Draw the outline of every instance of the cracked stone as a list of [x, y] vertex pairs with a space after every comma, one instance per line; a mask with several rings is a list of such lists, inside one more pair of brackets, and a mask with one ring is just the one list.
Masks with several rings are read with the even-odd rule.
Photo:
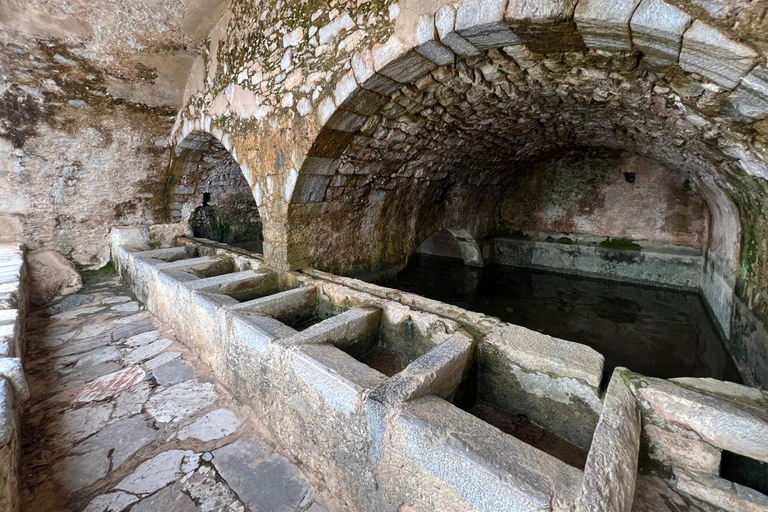
[[69, 456], [53, 465], [54, 478], [59, 484], [71, 492], [75, 492], [96, 482], [106, 476], [109, 467], [108, 450], [105, 446], [97, 449], [80, 455]]
[[235, 432], [242, 422], [233, 412], [227, 409], [217, 409], [203, 416], [191, 424], [181, 430], [178, 435], [179, 440], [185, 440], [190, 438], [194, 438], [205, 442], [226, 437]]
[[111, 309], [118, 312], [134, 312], [139, 310], [139, 303], [135, 301], [115, 305]]
[[138, 366], [132, 366], [104, 376], [103, 376], [83, 386], [78, 392], [74, 401], [81, 402], [89, 402], [101, 400], [114, 396], [124, 390], [129, 388], [142, 381], [146, 376], [145, 370]]
[[164, 350], [172, 344], [172, 341], [164, 338], [155, 341], [149, 344], [136, 349], [128, 354], [124, 359], [125, 364], [137, 364], [142, 362], [155, 356]]
[[115, 409], [113, 415], [114, 418], [133, 415], [141, 412], [144, 404], [148, 399], [152, 389], [149, 381], [143, 381], [133, 387], [122, 392], [117, 398], [115, 402]]
[[313, 491], [298, 469], [280, 454], [273, 453], [267, 460], [258, 460], [258, 455], [248, 451], [240, 451], [243, 445], [233, 447], [233, 444], [215, 451], [213, 463], [224, 479], [250, 509], [256, 512], [296, 512], [304, 501]]
[[168, 450], [157, 455], [141, 464], [133, 473], [122, 480], [115, 488], [116, 489], [138, 494], [145, 493], [152, 493], [182, 476], [181, 467], [185, 457], [190, 457], [195, 454], [189, 450]]
[[139, 334], [130, 337], [125, 340], [125, 345], [132, 347], [138, 347], [143, 346], [156, 340], [159, 338], [160, 334], [158, 330], [153, 330]]
[[75, 448], [75, 452], [94, 451], [105, 447], [112, 451], [111, 457], [113, 470], [118, 468], [134, 454], [154, 440], [156, 436], [156, 431], [148, 426], [145, 418], [134, 416], [116, 422], [84, 441]]
[[170, 352], [165, 352], [148, 361], [144, 363], [145, 367], [150, 371], [180, 357], [182, 355], [178, 352], [172, 351]]
[[200, 510], [191, 499], [176, 486], [170, 486], [159, 491], [153, 495], [144, 499], [132, 507], [131, 512], [155, 512], [159, 511], [168, 512], [194, 512]]
[[188, 417], [210, 405], [218, 398], [212, 383], [203, 382], [196, 379], [182, 382], [164, 390], [150, 398], [146, 404], [146, 411], [161, 423], [176, 422], [184, 418]]
[[99, 431], [107, 422], [112, 411], [112, 405], [103, 403], [66, 411], [64, 414], [52, 420], [56, 425], [56, 428], [60, 434], [60, 440], [62, 446], [81, 440]]
[[84, 512], [120, 512], [126, 508], [129, 505], [138, 501], [138, 498], [130, 494], [119, 492], [112, 492], [112, 493], [101, 495], [91, 500], [83, 511]]

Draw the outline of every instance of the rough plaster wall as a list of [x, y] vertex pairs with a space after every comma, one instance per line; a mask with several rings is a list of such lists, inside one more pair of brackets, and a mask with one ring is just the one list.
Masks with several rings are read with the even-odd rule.
[[[499, 227], [501, 232], [528, 231], [585, 234], [700, 248], [703, 244], [706, 222], [704, 201], [693, 189], [690, 179], [661, 165], [653, 160], [612, 150], [584, 149], [570, 151], [562, 157], [535, 163], [520, 170], [499, 205]], [[628, 183], [624, 176], [626, 172], [635, 173], [635, 183]]]
[[8, 0], [0, 3], [0, 180], [0, 239], [25, 241], [30, 247], [56, 249], [83, 267], [100, 267], [108, 261], [108, 229], [115, 224], [146, 224], [164, 220], [163, 189], [169, 156], [168, 137], [197, 48], [225, 7], [220, 0], [126, 2], [65, 0], [54, 2]]

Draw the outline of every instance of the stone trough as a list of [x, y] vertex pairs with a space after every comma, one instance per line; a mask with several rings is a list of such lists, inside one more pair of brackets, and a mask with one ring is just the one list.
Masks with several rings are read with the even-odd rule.
[[[670, 486], [691, 502], [705, 502], [725, 510], [763, 510], [768, 497], [719, 477], [719, 453], [725, 450], [764, 461], [768, 435], [764, 392], [704, 378], [673, 382], [647, 378], [619, 367], [605, 390], [600, 387], [604, 358], [590, 348], [421, 297], [317, 271], [279, 272], [268, 268], [258, 255], [197, 239], [178, 239], [176, 247], [156, 249], [119, 242], [132, 239], [128, 229], [113, 229], [113, 253], [122, 276], [131, 283], [139, 299], [186, 343], [240, 399], [250, 404], [283, 445], [316, 474], [322, 475], [330, 490], [358, 511], [396, 510], [404, 504], [418, 510], [485, 511], [508, 510], [580, 510], [631, 511], [639, 466], [667, 477]], [[466, 398], [504, 412], [523, 416], [560, 441], [588, 453], [583, 470], [478, 418], [463, 402]], [[697, 410], [706, 404], [704, 419], [686, 410]]]

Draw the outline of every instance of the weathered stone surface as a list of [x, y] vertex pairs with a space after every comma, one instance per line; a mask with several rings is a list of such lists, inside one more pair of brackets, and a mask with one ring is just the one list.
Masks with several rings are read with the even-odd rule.
[[96, 482], [106, 476], [110, 465], [106, 448], [100, 448], [81, 455], [75, 455], [67, 457], [53, 466], [54, 478], [57, 482], [70, 492], [76, 492]]
[[184, 461], [194, 455], [193, 451], [185, 450], [169, 450], [161, 453], [143, 463], [131, 474], [118, 483], [114, 488], [135, 494], [144, 493], [152, 493], [179, 478], [182, 474], [182, 466]]
[[768, 509], [768, 497], [749, 488], [722, 479], [703, 476], [693, 476], [681, 471], [675, 473], [677, 480], [676, 485], [678, 489], [696, 498], [727, 512], [760, 512]]
[[175, 486], [170, 486], [161, 490], [149, 497], [142, 500], [131, 508], [132, 512], [152, 512], [156, 511], [177, 512], [195, 512], [200, 510], [190, 498]]
[[166, 389], [152, 396], [145, 405], [146, 411], [160, 423], [177, 422], [212, 404], [217, 397], [213, 384], [195, 379], [182, 382]]
[[653, 413], [663, 420], [692, 430], [704, 441], [716, 447], [763, 461], [768, 461], [768, 416], [765, 410], [757, 411], [747, 406], [696, 392], [675, 384], [659, 380], [652, 380], [650, 385], [639, 390], [640, 396], [647, 401]]
[[687, 471], [709, 475], [718, 475], [720, 470], [721, 451], [712, 446], [690, 435], [668, 431], [655, 425], [646, 425], [644, 429], [648, 440], [649, 450], [649, 457], [667, 467], [678, 467]]
[[594, 435], [584, 471], [584, 475], [575, 509], [578, 512], [598, 511], [631, 512], [638, 466], [638, 456], [640, 445], [641, 423], [640, 412], [634, 397], [622, 375], [627, 370], [620, 367], [614, 370], [604, 401], [603, 409]]
[[98, 496], [91, 500], [83, 511], [84, 512], [119, 512], [123, 510], [129, 505], [138, 501], [138, 497], [118, 491]]
[[133, 350], [124, 357], [124, 362], [129, 365], [138, 364], [156, 356], [158, 354], [167, 348], [172, 344], [171, 340], [163, 338]]
[[124, 390], [129, 388], [142, 381], [147, 375], [141, 367], [135, 365], [99, 378], [81, 387], [76, 395], [75, 400], [79, 402], [88, 402], [99, 401], [116, 395]]
[[176, 359], [155, 368], [152, 373], [158, 383], [162, 386], [169, 386], [186, 380], [192, 377], [194, 373], [194, 369], [189, 363], [181, 359]]
[[450, 5], [445, 5], [438, 10], [435, 16], [435, 25], [441, 42], [452, 49], [458, 56], [463, 57], [477, 56], [483, 53], [479, 49], [462, 36], [455, 30], [456, 14], [456, 10], [454, 6]]
[[761, 119], [768, 116], [768, 65], [758, 65], [745, 77], [744, 77], [739, 85], [728, 98], [728, 102], [740, 117], [748, 119]]
[[10, 382], [13, 388], [17, 402], [21, 403], [25, 401], [29, 398], [29, 390], [25, 376], [21, 358], [6, 358], [0, 358], [0, 378], [4, 378]]
[[214, 451], [213, 463], [222, 476], [243, 501], [254, 511], [263, 512], [295, 512], [312, 491], [300, 473], [285, 458], [278, 454], [269, 455], [266, 449], [260, 445], [245, 441], [239, 441]]
[[82, 280], [75, 267], [58, 252], [45, 250], [28, 253], [27, 262], [32, 288], [30, 299], [33, 303], [42, 304], [47, 302], [56, 296], [74, 293], [82, 287]]
[[144, 381], [131, 388], [124, 391], [118, 395], [115, 401], [115, 409], [112, 414], [115, 418], [133, 415], [141, 412], [144, 404], [148, 400], [151, 390], [150, 385], [148, 381]]
[[97, 432], [107, 423], [113, 408], [111, 404], [105, 403], [88, 405], [80, 408], [67, 411], [53, 420], [59, 437], [58, 441], [64, 446], [71, 442], [77, 442]]
[[466, 0], [458, 5], [456, 12], [455, 30], [468, 41], [479, 49], [486, 49], [521, 44], [521, 40], [512, 31], [504, 20], [505, 9], [507, 4], [507, 0]]
[[90, 451], [102, 451], [106, 448], [110, 451], [111, 469], [114, 470], [118, 468], [143, 447], [154, 441], [157, 435], [156, 431], [147, 425], [146, 419], [140, 415], [116, 421], [78, 445], [75, 449], [74, 453], [86, 453]]
[[665, 66], [677, 64], [681, 50], [683, 34], [693, 21], [692, 17], [680, 9], [662, 0], [643, 0], [638, 7], [631, 20], [632, 42], [644, 54], [643, 61], [652, 66]]
[[579, 51], [584, 49], [584, 42], [573, 21], [573, 16], [577, 0], [547, 0], [536, 2], [532, 2], [525, 0], [510, 0], [506, 11], [505, 18], [515, 33], [531, 51], [543, 53], [569, 51]]
[[12, 385], [6, 378], [0, 378], [0, 446], [5, 446], [10, 443], [16, 427], [16, 421], [14, 409], [14, 397]]
[[630, 51], [632, 47], [632, 41], [630, 35], [630, 20], [641, 0], [581, 0], [575, 8], [574, 19], [587, 47], [611, 51]]
[[232, 411], [225, 409], [217, 409], [203, 416], [179, 431], [178, 438], [181, 440], [192, 438], [205, 442], [225, 437], [234, 433], [243, 421]]
[[686, 71], [699, 74], [711, 81], [727, 89], [734, 89], [755, 65], [758, 54], [749, 46], [736, 42], [721, 31], [697, 19], [683, 35], [682, 50], [680, 56], [680, 66]]

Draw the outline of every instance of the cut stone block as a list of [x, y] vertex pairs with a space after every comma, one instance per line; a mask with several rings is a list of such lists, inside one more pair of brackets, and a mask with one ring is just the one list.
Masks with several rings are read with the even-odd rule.
[[180, 477], [182, 473], [181, 467], [185, 458], [192, 457], [194, 453], [188, 450], [168, 450], [161, 453], [143, 463], [131, 474], [116, 485], [115, 489], [126, 491], [135, 494], [152, 493]]
[[132, 366], [99, 378], [83, 386], [78, 392], [75, 398], [75, 402], [90, 402], [97, 401], [114, 396], [140, 382], [146, 377], [145, 371], [138, 366]]
[[435, 25], [441, 42], [452, 50], [457, 55], [465, 58], [467, 57], [480, 56], [483, 52], [455, 31], [456, 9], [451, 5], [447, 5], [440, 8], [435, 15]]
[[512, 28], [514, 32], [531, 51], [541, 53], [580, 51], [584, 49], [584, 42], [573, 20], [574, 11], [578, 0], [541, 0], [534, 2], [526, 0], [510, 0], [505, 15], [506, 21]]
[[148, 400], [145, 406], [148, 413], [160, 423], [177, 422], [192, 415], [213, 403], [218, 397], [213, 384], [194, 379], [182, 382], [164, 390], [156, 394]]
[[643, 61], [652, 66], [661, 67], [677, 64], [681, 50], [683, 34], [693, 21], [692, 17], [680, 9], [662, 0], [643, 0], [635, 12], [630, 24], [632, 35], [632, 41], [636, 47], [644, 53]]
[[312, 497], [313, 491], [296, 467], [281, 455], [273, 454], [264, 461], [265, 449], [260, 445], [248, 442], [240, 441], [213, 451], [213, 464], [224, 479], [250, 509], [256, 512], [296, 512], [303, 501]]
[[693, 435], [688, 437], [681, 434], [670, 431], [648, 423], [644, 428], [649, 447], [649, 457], [653, 460], [662, 464], [667, 467], [677, 467], [692, 472], [718, 476], [720, 468], [721, 451], [698, 439]]
[[639, 389], [640, 396], [646, 401], [659, 421], [669, 422], [692, 430], [704, 441], [718, 448], [768, 463], [768, 411], [757, 411], [748, 405], [740, 405], [736, 402], [693, 391], [676, 384], [658, 379], [646, 379], [647, 385]]
[[0, 378], [5, 378], [11, 383], [18, 403], [26, 401], [30, 396], [21, 359], [19, 358], [0, 358]]
[[745, 77], [729, 97], [728, 101], [740, 118], [751, 120], [761, 119], [768, 116], [768, 65], [758, 65]]
[[162, 386], [167, 386], [175, 384], [191, 378], [194, 373], [194, 369], [192, 365], [182, 359], [174, 359], [174, 360], [158, 367], [153, 370], [153, 374], [157, 382]]
[[280, 342], [285, 346], [296, 345], [330, 343], [341, 349], [354, 344], [361, 339], [372, 336], [378, 328], [381, 313], [380, 309], [360, 308], [353, 308], [331, 318], [327, 319], [304, 330], [291, 337]]
[[230, 435], [235, 432], [242, 422], [233, 411], [225, 409], [217, 409], [201, 417], [191, 424], [179, 431], [178, 438], [184, 440], [191, 438], [197, 439], [204, 442], [223, 438]]
[[326, 191], [330, 182], [330, 178], [326, 176], [310, 175], [299, 175], [293, 195], [293, 202], [298, 203], [316, 203], [321, 202], [325, 199]]
[[439, 66], [452, 65], [455, 61], [455, 54], [451, 49], [440, 42], [435, 25], [435, 21], [433, 16], [424, 15], [419, 18], [416, 25], [416, 52]]
[[594, 435], [585, 468], [580, 492], [576, 502], [575, 512], [597, 512], [601, 511], [624, 512], [631, 512], [637, 474], [641, 427], [640, 412], [635, 399], [622, 376], [626, 369], [620, 367], [615, 369], [607, 390], [602, 413]]
[[0, 447], [7, 445], [11, 441], [16, 425], [16, 420], [14, 412], [14, 401], [13, 390], [10, 381], [4, 378], [0, 378]]
[[627, 52], [632, 50], [632, 43], [630, 33], [630, 20], [641, 0], [581, 0], [576, 7], [574, 14], [574, 19], [587, 47], [610, 51], [623, 51]]
[[768, 497], [758, 492], [746, 487], [723, 479], [689, 474], [683, 471], [675, 471], [677, 479], [676, 484], [677, 489], [687, 494], [727, 512], [763, 512], [768, 509]]
[[522, 44], [521, 40], [509, 27], [504, 19], [505, 9], [507, 5], [507, 0], [466, 0], [458, 6], [456, 13], [455, 30], [464, 38], [479, 49], [487, 49]]
[[352, 60], [352, 68], [356, 81], [365, 89], [387, 97], [402, 87], [400, 83], [376, 72], [373, 53], [368, 47], [359, 48], [353, 55]]
[[728, 89], [734, 89], [755, 65], [758, 55], [752, 48], [731, 39], [723, 32], [696, 19], [683, 36], [682, 49], [680, 56], [680, 66], [686, 71], [699, 74], [714, 83]]
[[199, 512], [200, 508], [193, 502], [191, 498], [184, 493], [175, 485], [164, 488], [152, 495], [142, 500], [131, 508], [131, 512]]
[[573, 502], [581, 480], [581, 472], [545, 453], [534, 448], [436, 397], [424, 397], [403, 405], [403, 412], [395, 419], [394, 434], [398, 440], [393, 449], [396, 459], [392, 461], [409, 478], [423, 478], [434, 477], [460, 493], [463, 501], [474, 510], [508, 510], [511, 503], [519, 510], [565, 510], [565, 504]]

